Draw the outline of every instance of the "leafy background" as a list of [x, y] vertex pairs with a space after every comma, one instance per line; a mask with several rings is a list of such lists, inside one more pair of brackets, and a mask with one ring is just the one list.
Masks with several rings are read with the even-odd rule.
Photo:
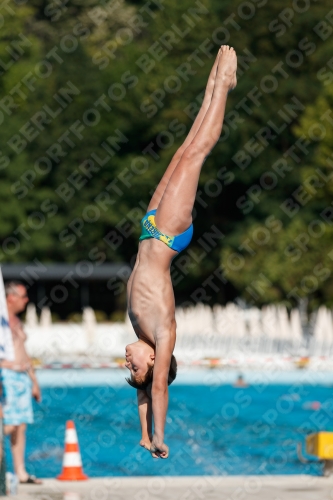
[[[35, 0], [28, 2], [18, 2], [2, 12], [0, 60], [8, 65], [13, 58], [9, 50], [22, 35], [29, 40], [8, 69], [4, 70], [1, 80], [2, 107], [0, 182], [1, 201], [0, 248], [1, 262], [27, 262], [37, 259], [43, 262], [134, 262], [141, 226], [129, 218], [135, 208], [140, 215], [175, 151], [181, 144], [193, 121], [187, 106], [200, 100], [219, 42], [213, 35], [220, 26], [230, 31], [228, 43], [236, 48], [240, 58], [238, 85], [228, 98], [227, 113], [239, 120], [227, 123], [221, 140], [205, 163], [199, 185], [203, 203], [196, 203], [195, 232], [191, 250], [196, 255], [203, 251], [199, 241], [214, 226], [224, 234], [204, 259], [197, 263], [190, 257], [191, 264], [183, 274], [178, 259], [174, 263], [175, 287], [177, 303], [188, 299], [219, 267], [225, 278], [209, 288], [208, 303], [223, 302], [239, 297], [257, 305], [284, 301], [289, 307], [305, 297], [313, 308], [321, 304], [332, 305], [333, 240], [332, 221], [327, 217], [332, 198], [332, 118], [322, 119], [323, 114], [331, 110], [333, 101], [333, 27], [328, 15], [332, 7], [328, 0], [290, 7], [283, 1], [267, 2], [166, 0], [162, 3], [137, 1], [101, 2], [84, 0], [65, 3]], [[30, 119], [46, 105], [55, 110], [58, 106], [53, 96], [68, 86], [68, 81], [79, 90], [67, 107], [42, 130], [38, 134], [18, 155], [8, 143]], [[102, 145], [108, 137], [117, 135], [117, 130], [127, 138], [114, 149], [115, 154], [101, 167], [66, 202], [56, 190], [94, 153], [103, 158], [106, 152]], [[95, 126], [84, 126], [82, 141], [69, 132], [74, 147], [62, 142], [66, 154], [58, 161], [49, 158], [47, 173], [36, 170], [35, 164], [72, 124], [93, 107], [101, 114]], [[190, 20], [192, 27], [188, 34], [179, 40], [149, 72], [144, 72], [137, 62], [157, 42], [165, 49], [160, 39], [174, 25], [185, 31]], [[165, 87], [167, 79], [198, 49], [201, 62], [191, 61], [194, 74], [175, 91], [166, 91], [161, 105], [152, 113], [144, 110], [153, 103], [151, 93]], [[261, 150], [244, 169], [236, 158], [253, 138]], [[255, 135], [264, 127], [270, 127], [270, 121], [279, 127], [288, 122], [283, 131], [274, 135], [262, 149]], [[122, 195], [109, 188], [108, 194], [115, 201], [97, 210], [96, 199], [115, 180]], [[36, 69], [44, 58], [50, 60], [52, 71], [47, 78], [36, 77]], [[284, 158], [290, 168], [274, 182], [274, 164]], [[293, 217], [280, 206], [290, 197], [299, 206]], [[147, 166], [141, 175], [132, 170], [133, 161], [138, 157], [146, 159]], [[263, 92], [267, 75], [273, 75], [278, 86], [271, 92]], [[128, 31], [129, 21], [138, 14], [146, 26]], [[240, 200], [248, 200], [254, 185], [262, 190], [246, 209]], [[33, 91], [29, 91], [21, 79], [30, 72], [35, 78]], [[257, 105], [248, 97], [255, 86], [263, 93]], [[118, 225], [125, 220], [130, 224], [129, 236], [120, 235]], [[167, 147], [159, 147], [158, 134], [169, 130], [170, 143], [163, 135]], [[211, 58], [199, 49], [208, 38], [211, 42]], [[295, 145], [296, 141], [304, 136], [310, 141], [304, 149]], [[111, 245], [113, 231], [123, 238], [120, 245]], [[156, 158], [142, 152], [152, 142]], [[293, 113], [285, 107], [299, 101], [301, 108]], [[302, 203], [292, 194], [298, 189], [303, 191]], [[55, 49], [62, 62], [46, 54]], [[297, 161], [286, 152], [294, 145]], [[8, 95], [13, 97], [13, 108], [6, 108]], [[126, 185], [120, 179], [123, 174], [131, 178]], [[104, 95], [104, 106], [93, 104]], [[123, 307], [124, 298], [111, 307]], [[12, 91], [21, 82], [21, 93]], [[219, 187], [218, 195], [214, 194], [214, 181]], [[272, 70], [280, 63], [283, 71]]]

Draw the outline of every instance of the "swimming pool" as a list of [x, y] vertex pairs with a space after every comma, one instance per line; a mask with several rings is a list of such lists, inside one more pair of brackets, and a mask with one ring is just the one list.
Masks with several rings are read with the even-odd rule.
[[[29, 472], [41, 477], [54, 477], [61, 472], [65, 421], [70, 419], [75, 420], [85, 473], [92, 477], [100, 476], [185, 475], [321, 474], [321, 467], [319, 463], [301, 464], [296, 455], [296, 442], [303, 442], [306, 434], [322, 429], [331, 430], [333, 425], [332, 375], [323, 378], [327, 384], [316, 385], [291, 379], [282, 383], [257, 383], [244, 388], [235, 388], [229, 383], [222, 383], [217, 372], [211, 371], [201, 375], [202, 384], [184, 384], [185, 377], [180, 376], [178, 383], [171, 386], [165, 442], [170, 446], [170, 458], [166, 460], [153, 460], [148, 452], [139, 446], [140, 433], [134, 390], [120, 383], [119, 372], [103, 384], [79, 387], [78, 382], [69, 386], [60, 383], [61, 373], [44, 374], [42, 404], [34, 404], [36, 424], [29, 426], [27, 436], [27, 465]], [[84, 381], [84, 372], [77, 371], [76, 375]], [[245, 380], [250, 380], [253, 374], [245, 374]], [[7, 462], [10, 467], [10, 457], [6, 452]]]

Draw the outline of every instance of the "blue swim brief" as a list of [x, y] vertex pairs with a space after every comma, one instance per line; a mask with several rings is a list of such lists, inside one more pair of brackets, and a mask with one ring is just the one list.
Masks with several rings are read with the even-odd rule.
[[155, 216], [157, 209], [155, 209], [146, 213], [146, 214], [141, 221], [141, 226], [142, 230], [141, 235], [139, 241], [150, 238], [154, 238], [161, 241], [175, 251], [180, 252], [186, 248], [189, 244], [192, 238], [193, 234], [193, 224], [191, 224], [189, 228], [181, 234], [174, 236], [169, 236], [159, 230], [156, 226], [155, 220]]

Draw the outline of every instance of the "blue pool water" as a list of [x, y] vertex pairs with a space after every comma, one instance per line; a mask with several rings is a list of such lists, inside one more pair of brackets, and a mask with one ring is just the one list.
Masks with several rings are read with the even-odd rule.
[[[65, 421], [71, 419], [75, 421], [79, 439], [85, 473], [91, 476], [165, 475], [278, 474], [321, 474], [321, 465], [315, 462], [305, 465], [299, 462], [296, 452], [296, 443], [305, 441], [306, 434], [322, 429], [333, 430], [333, 396], [331, 384], [317, 386], [293, 383], [287, 384], [252, 385], [247, 388], [236, 388], [229, 384], [209, 386], [176, 384], [170, 387], [169, 407], [165, 441], [170, 446], [170, 458], [166, 460], [153, 460], [148, 452], [139, 446], [140, 431], [136, 405], [135, 391], [130, 386], [66, 387], [43, 387], [43, 403], [34, 405], [36, 424], [29, 426], [27, 434], [27, 466], [29, 471], [40, 477], [55, 477], [61, 471]], [[11, 466], [9, 448], [7, 443], [7, 464]]]

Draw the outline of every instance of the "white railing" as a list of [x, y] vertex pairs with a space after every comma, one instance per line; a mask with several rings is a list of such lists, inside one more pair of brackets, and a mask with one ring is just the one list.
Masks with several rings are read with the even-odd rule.
[[[262, 309], [252, 308], [243, 308], [231, 303], [224, 306], [217, 305], [212, 308], [201, 304], [191, 308], [176, 310], [177, 330], [177, 340], [175, 353], [185, 361], [213, 357], [261, 355], [304, 355], [329, 356], [333, 351], [333, 327], [332, 312], [323, 306], [318, 311], [311, 316], [312, 332], [307, 336], [303, 335], [306, 328], [302, 325], [300, 313], [296, 308], [289, 313], [284, 306], [267, 306]], [[107, 359], [124, 356], [125, 345], [137, 339], [128, 318], [124, 323], [97, 323], [92, 309], [88, 308], [84, 310], [82, 323], [52, 323], [49, 311], [43, 310], [39, 323], [31, 303], [26, 316], [26, 330], [28, 334], [27, 348], [32, 356], [45, 360], [81, 358], [91, 362], [97, 359]]]

